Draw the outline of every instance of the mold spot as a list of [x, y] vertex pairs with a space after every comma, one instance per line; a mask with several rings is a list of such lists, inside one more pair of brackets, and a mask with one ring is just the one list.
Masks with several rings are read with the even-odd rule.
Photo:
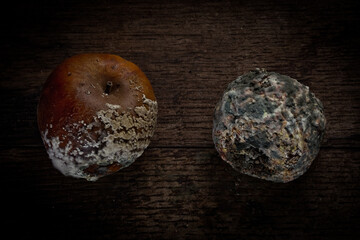
[[267, 72], [263, 69], [258, 69], [241, 76], [229, 84], [220, 101], [216, 106], [214, 119], [213, 138], [215, 146], [221, 157], [238, 171], [256, 177], [277, 182], [287, 182], [295, 179], [303, 174], [307, 170], [319, 151], [320, 143], [324, 133], [326, 123], [322, 103], [309, 90], [307, 86], [303, 85], [296, 80], [273, 72]]
[[130, 109], [122, 109], [120, 105], [115, 105], [106, 103], [104, 110], [98, 111], [92, 122], [81, 121], [69, 124], [64, 127], [65, 131], [78, 133], [75, 135], [67, 134], [62, 141], [67, 143], [64, 145], [58, 137], [50, 137], [48, 130], [42, 133], [42, 137], [47, 149], [49, 156], [52, 160], [53, 165], [65, 175], [86, 179], [90, 181], [95, 181], [100, 177], [111, 173], [130, 165], [140, 156], [150, 143], [150, 139], [154, 132], [157, 119], [157, 102], [147, 99], [144, 94], [142, 98], [143, 105]]

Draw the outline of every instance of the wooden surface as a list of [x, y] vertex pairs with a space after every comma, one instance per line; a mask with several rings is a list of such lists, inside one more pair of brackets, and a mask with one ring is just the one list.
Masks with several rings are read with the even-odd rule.
[[[195, 3], [184, 1], [145, 1], [94, 1], [72, 2], [56, 1], [50, 4], [43, 1], [15, 3], [1, 9], [0, 120], [1, 217], [5, 223], [1, 225], [2, 233], [10, 233], [13, 240], [18, 236], [39, 239], [359, 239], [360, 209], [360, 89], [359, 6], [355, 2], [343, 1], [201, 1]], [[158, 126], [149, 148], [134, 164], [122, 171], [93, 183], [65, 177], [52, 167], [38, 133], [36, 119], [36, 107], [42, 85], [52, 70], [67, 57], [84, 52], [101, 52], [117, 54], [137, 64], [151, 81], [158, 100], [159, 108]], [[238, 76], [257, 67], [288, 75], [307, 85], [323, 103], [328, 123], [326, 135], [319, 155], [307, 173], [297, 180], [286, 184], [277, 184], [253, 178], [234, 172], [231, 167], [221, 160], [214, 149], [211, 136], [213, 110], [225, 87]]]

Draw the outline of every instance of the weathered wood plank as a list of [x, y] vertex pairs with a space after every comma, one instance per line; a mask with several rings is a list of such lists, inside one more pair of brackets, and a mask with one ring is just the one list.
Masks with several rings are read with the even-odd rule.
[[[0, 90], [1, 126], [8, 126], [2, 131], [0, 141], [2, 145], [41, 145], [36, 127], [36, 106], [41, 87], [53, 68], [67, 57], [81, 52], [108, 52], [117, 54], [139, 65], [152, 82], [159, 102], [159, 120], [157, 130], [153, 140], [153, 146], [212, 146], [211, 132], [213, 109], [227, 84], [243, 73], [258, 67], [292, 76], [310, 87], [313, 92], [323, 101], [328, 122], [328, 129], [323, 146], [356, 147], [360, 146], [360, 112], [359, 79], [360, 71], [358, 67], [360, 51], [357, 43], [360, 39], [351, 28], [360, 21], [358, 15], [349, 4], [338, 5], [310, 3], [306, 4], [281, 2], [277, 5], [259, 2], [241, 4], [230, 2], [206, 3], [193, 3], [180, 1], [172, 3], [119, 3], [59, 5], [47, 5], [34, 9], [35, 13], [27, 13], [36, 19], [29, 18], [30, 23], [18, 22], [18, 32], [13, 29], [4, 32], [5, 44], [1, 44], [2, 59], [0, 66]], [[35, 17], [36, 11], [41, 15]]]
[[[360, 152], [346, 149], [322, 149], [319, 156], [306, 174], [295, 181], [285, 184], [275, 184], [236, 173], [211, 149], [151, 148], [131, 166], [113, 175], [104, 178], [95, 183], [64, 177], [54, 169], [41, 147], [21, 149], [16, 148], [0, 149], [0, 168], [7, 170], [1, 174], [2, 204], [2, 215], [9, 225], [21, 226], [31, 236], [41, 236], [48, 233], [58, 237], [90, 236], [95, 239], [113, 238], [132, 239], [236, 239], [244, 237], [248, 239], [265, 238], [280, 238], [303, 239], [346, 238], [359, 232], [356, 224], [360, 219], [358, 210], [360, 206]], [[45, 231], [38, 232], [38, 225]], [[39, 216], [38, 220], [33, 220], [34, 216]]]
[[[0, 127], [1, 210], [3, 236], [43, 239], [350, 239], [359, 239], [360, 207], [360, 139], [359, 31], [360, 17], [356, 1], [259, 1], [152, 1], [111, 1], [40, 1], [12, 2], [1, 8], [0, 20]], [[151, 81], [159, 103], [159, 120], [157, 130], [150, 147], [134, 164], [118, 173], [93, 183], [64, 177], [53, 168], [42, 146], [36, 124], [36, 106], [42, 84], [55, 66], [69, 56], [85, 52], [105, 52], [117, 54], [139, 65]], [[324, 104], [328, 127], [321, 153], [308, 172], [298, 180], [287, 184], [274, 184], [236, 173], [219, 158], [213, 147], [211, 136], [213, 108], [227, 84], [239, 75], [257, 67], [264, 68], [294, 77], [308, 86]]]

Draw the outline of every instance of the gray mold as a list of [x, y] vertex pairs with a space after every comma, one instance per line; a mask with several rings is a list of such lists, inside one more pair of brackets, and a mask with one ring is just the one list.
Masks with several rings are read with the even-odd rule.
[[248, 175], [275, 182], [290, 182], [305, 173], [319, 152], [321, 142], [325, 129], [326, 122], [321, 102], [310, 92], [308, 87], [289, 77], [276, 73], [263, 70], [255, 70], [241, 76], [229, 84], [221, 99], [215, 109], [213, 136], [215, 146], [221, 157], [235, 169], [240, 172]]

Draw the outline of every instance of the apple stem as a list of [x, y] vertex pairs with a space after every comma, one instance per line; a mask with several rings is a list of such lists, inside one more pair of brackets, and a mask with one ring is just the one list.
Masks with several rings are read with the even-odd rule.
[[113, 85], [114, 84], [110, 81], [108, 81], [106, 85], [105, 92], [107, 94], [109, 94]]

